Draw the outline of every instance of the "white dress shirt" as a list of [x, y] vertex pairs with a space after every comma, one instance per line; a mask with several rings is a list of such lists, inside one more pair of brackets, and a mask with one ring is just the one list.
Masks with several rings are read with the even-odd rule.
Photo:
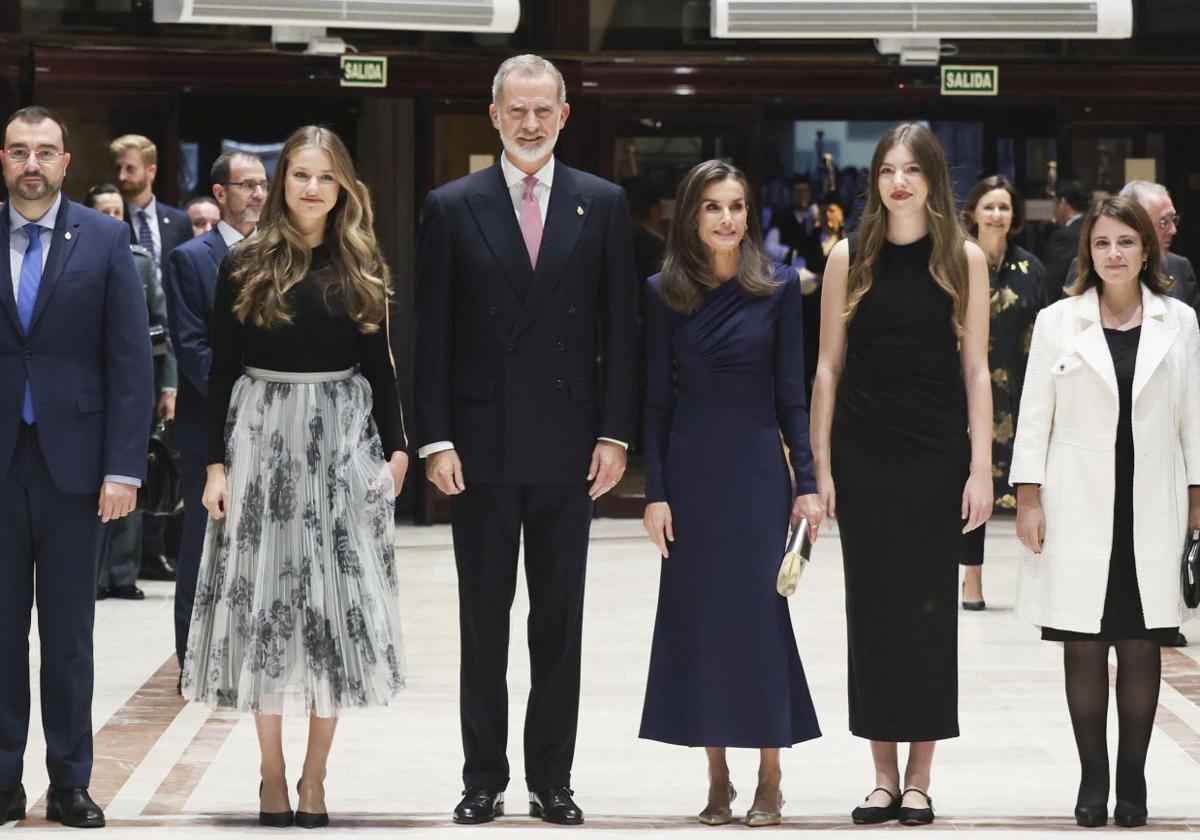
[[[519, 223], [521, 205], [525, 189], [524, 180], [528, 175], [510, 162], [506, 154], [502, 154], [500, 164], [501, 170], [514, 205], [514, 211]], [[534, 195], [537, 200], [543, 225], [545, 224], [553, 182], [555, 159], [552, 155], [543, 167], [533, 174], [537, 181], [533, 188]], [[451, 441], [436, 441], [418, 449], [418, 456], [423, 459], [437, 452], [455, 448]], [[619, 445], [628, 450], [628, 443], [614, 439], [601, 437], [599, 440]]]
[[217, 222], [217, 229], [227, 247], [229, 248], [246, 238], [237, 230], [222, 219]]
[[[42, 267], [44, 272], [52, 242], [54, 226], [61, 206], [62, 196], [61, 191], [49, 209], [39, 220], [27, 220], [10, 202], [9, 207], [10, 228], [9, 235], [9, 256], [14, 300], [19, 297], [20, 272], [29, 241], [22, 228], [32, 222], [38, 224], [42, 248]], [[103, 480], [140, 487], [142, 481], [132, 477], [117, 475], [106, 475]]]

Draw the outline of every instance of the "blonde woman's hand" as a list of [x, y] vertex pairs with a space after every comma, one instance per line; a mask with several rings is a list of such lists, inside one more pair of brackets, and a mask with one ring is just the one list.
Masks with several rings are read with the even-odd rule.
[[961, 533], [966, 534], [985, 523], [991, 515], [993, 504], [993, 484], [990, 475], [982, 471], [972, 470], [965, 485], [962, 498], [961, 518], [966, 521]]
[[820, 496], [817, 492], [796, 497], [791, 513], [790, 526], [794, 528], [803, 517], [808, 519], [808, 534], [810, 541], [816, 542], [819, 526], [825, 517], [825, 509]]
[[223, 464], [212, 464], [207, 467], [206, 483], [202, 497], [202, 504], [213, 519], [219, 520], [224, 518], [229, 508], [229, 495], [225, 468]]
[[674, 541], [674, 537], [670, 505], [666, 502], [653, 502], [646, 505], [643, 523], [645, 529], [649, 537], [659, 550], [662, 557], [669, 558], [668, 543]]
[[402, 490], [409, 463], [409, 456], [404, 451], [395, 451], [392, 455], [387, 465], [394, 485], [394, 495], [398, 496]]
[[816, 475], [817, 493], [822, 507], [824, 517], [836, 519], [836, 491], [830, 470], [818, 470]]

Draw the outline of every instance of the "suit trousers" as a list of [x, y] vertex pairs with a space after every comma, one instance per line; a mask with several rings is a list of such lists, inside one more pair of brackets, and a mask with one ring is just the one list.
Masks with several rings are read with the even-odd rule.
[[462, 494], [452, 497], [452, 529], [459, 585], [461, 648], [460, 679], [460, 710], [465, 759], [463, 777], [465, 785], [503, 790], [510, 779], [506, 753], [508, 722], [507, 672], [510, 612], [515, 592], [521, 538], [524, 533], [526, 580], [530, 605], [527, 626], [531, 676], [524, 731], [525, 778], [530, 791], [570, 784], [578, 715], [583, 602], [588, 542], [593, 507], [585, 482], [566, 485], [493, 484], [474, 482]]
[[177, 658], [182, 668], [185, 655], [205, 534], [209, 515], [201, 502], [206, 479], [206, 458], [198, 454], [185, 452], [180, 455], [179, 461], [182, 495], [184, 504], [182, 533], [176, 569], [174, 620]]
[[92, 766], [93, 629], [95, 608], [95, 575], [100, 539], [100, 524], [97, 514], [98, 494], [68, 495], [58, 490], [51, 478], [34, 428], [22, 425], [8, 474], [0, 482], [0, 632], [0, 780], [0, 790], [13, 790], [21, 780], [30, 713], [29, 635], [33, 602], [36, 596], [40, 645], [40, 683], [43, 726], [47, 747], [46, 763], [52, 788], [88, 787]]

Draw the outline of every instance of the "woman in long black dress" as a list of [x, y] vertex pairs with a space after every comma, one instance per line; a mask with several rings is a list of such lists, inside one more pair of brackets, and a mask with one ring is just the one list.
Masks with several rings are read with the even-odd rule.
[[[784, 598], [775, 593], [775, 582], [788, 528], [807, 515], [813, 537], [822, 515], [812, 474], [804, 380], [801, 292], [795, 272], [767, 260], [746, 180], [739, 170], [719, 160], [697, 165], [679, 187], [663, 272], [650, 278], [647, 289], [646, 530], [663, 556], [658, 608], [640, 737], [707, 749], [709, 774], [708, 804], [698, 818], [709, 825], [731, 822], [733, 795], [725, 753], [727, 746], [760, 749], [758, 786], [745, 822], [752, 826], [778, 824], [781, 809], [779, 749], [820, 735]], [[780, 439], [781, 430], [790, 452], [794, 486]]]
[[[850, 731], [871, 741], [876, 787], [852, 816], [859, 824], [899, 818], [908, 825], [933, 821], [932, 803], [927, 794], [935, 741], [957, 736], [957, 570], [965, 534], [982, 524], [991, 512], [991, 385], [987, 367], [988, 295], [986, 260], [977, 245], [966, 240], [958, 225], [944, 155], [934, 136], [919, 124], [901, 124], [884, 136], [873, 153], [866, 207], [857, 236], [833, 250], [824, 277], [821, 349], [814, 394], [813, 445], [818, 489], [828, 515], [837, 516], [843, 549], [848, 633]], [[897, 742], [911, 743], [901, 788]]]
[[[315, 828], [329, 823], [324, 801], [325, 768], [341, 710], [388, 703], [403, 685], [404, 669], [394, 556], [394, 500], [408, 466], [396, 380], [387, 337], [388, 273], [374, 237], [370, 199], [341, 140], [325, 128], [310, 126], [295, 131], [285, 144], [257, 234], [234, 248], [221, 266], [215, 289], [209, 388], [209, 460], [203, 504], [210, 513], [182, 677], [184, 698], [254, 714], [260, 749], [260, 823]], [[291, 811], [282, 742], [282, 713], [290, 709], [308, 718], [308, 745], [297, 789], [298, 809]]]
[[[988, 263], [991, 313], [989, 352], [993, 406], [993, 466], [994, 504], [998, 509], [1015, 512], [1016, 498], [1007, 482], [1021, 393], [1034, 321], [1040, 308], [1045, 305], [1044, 268], [1039, 259], [1011, 241], [1022, 229], [1023, 211], [1021, 197], [1010, 181], [1002, 175], [992, 175], [978, 182], [968, 194], [961, 215], [966, 232], [982, 247]], [[967, 535], [963, 560], [964, 572], [962, 604], [966, 610], [983, 610], [986, 605], [981, 588], [986, 526], [981, 526]]]
[[1067, 287], [1068, 297], [1043, 310], [1036, 322], [1010, 477], [1017, 490], [1017, 535], [1024, 547], [1016, 614], [1042, 628], [1042, 639], [1063, 643], [1066, 696], [1082, 768], [1074, 817], [1082, 827], [1107, 824], [1110, 775], [1107, 741], [1110, 648], [1116, 648], [1116, 700], [1119, 729], [1114, 817], [1119, 826], [1139, 826], [1147, 821], [1145, 762], [1158, 704], [1162, 644], [1173, 641], [1184, 615], [1178, 565], [1187, 530], [1200, 527], [1200, 335], [1193, 309], [1169, 296], [1171, 281], [1163, 274], [1159, 241], [1149, 214], [1132, 198], [1112, 197], [1094, 204], [1080, 229], [1079, 274]]

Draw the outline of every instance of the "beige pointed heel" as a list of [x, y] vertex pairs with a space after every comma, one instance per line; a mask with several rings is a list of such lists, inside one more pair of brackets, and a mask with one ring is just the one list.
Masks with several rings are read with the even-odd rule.
[[731, 823], [733, 819], [733, 814], [731, 806], [737, 794], [735, 789], [731, 783], [729, 786], [729, 794], [730, 806], [722, 808], [715, 808], [710, 804], [699, 814], [697, 818], [699, 822], [705, 825], [714, 826], [725, 825]]

